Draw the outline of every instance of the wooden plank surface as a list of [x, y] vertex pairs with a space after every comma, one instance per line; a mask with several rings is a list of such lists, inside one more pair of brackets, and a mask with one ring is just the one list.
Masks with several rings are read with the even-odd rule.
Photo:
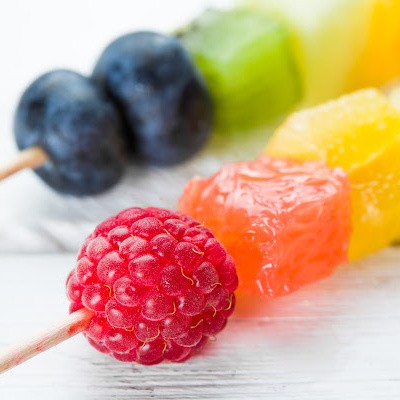
[[[267, 302], [257, 318], [234, 318], [223, 333], [199, 356], [184, 364], [169, 364], [147, 367], [117, 362], [91, 348], [81, 335], [0, 376], [0, 399], [72, 399], [76, 400], [103, 399], [217, 399], [221, 398], [232, 399], [398, 399], [400, 392], [400, 354], [398, 347], [400, 336], [400, 248], [391, 248], [356, 264], [339, 268], [333, 277], [312, 285], [284, 298]], [[66, 311], [67, 303], [64, 294], [65, 277], [74, 264], [74, 255], [4, 255], [0, 256], [2, 289], [0, 293], [0, 348], [42, 328], [50, 322], [60, 319]]]

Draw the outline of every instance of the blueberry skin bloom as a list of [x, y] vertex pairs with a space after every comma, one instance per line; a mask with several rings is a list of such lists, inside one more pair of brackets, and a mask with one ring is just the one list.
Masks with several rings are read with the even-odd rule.
[[17, 107], [14, 122], [14, 132], [17, 144], [21, 150], [36, 146], [41, 147], [49, 157], [49, 161], [34, 170], [49, 186], [61, 193], [79, 196], [98, 194], [108, 189], [118, 182], [124, 171], [127, 145], [123, 143], [124, 134], [120, 115], [111, 101], [99, 87], [90, 79], [72, 71], [64, 70], [55, 70], [42, 75], [31, 84], [23, 94]]
[[212, 108], [211, 99], [203, 81], [190, 57], [178, 39], [153, 32], [134, 32], [121, 37], [112, 42], [103, 52], [94, 68], [93, 77], [110, 95], [119, 106], [125, 119], [133, 152], [141, 159], [150, 164], [163, 166], [175, 164], [185, 160], [198, 151], [206, 143], [212, 128]]

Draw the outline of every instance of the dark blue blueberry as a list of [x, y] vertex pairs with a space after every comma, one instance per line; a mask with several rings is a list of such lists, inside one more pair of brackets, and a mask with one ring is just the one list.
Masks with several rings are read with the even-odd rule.
[[105, 49], [95, 67], [93, 77], [110, 95], [119, 106], [124, 116], [134, 153], [146, 162], [157, 165], [171, 165], [187, 159], [202, 147], [208, 138], [212, 127], [212, 106], [210, 97], [205, 85], [189, 55], [178, 39], [152, 32], [136, 32], [118, 38]]
[[51, 187], [60, 192], [79, 196], [96, 194], [104, 191], [114, 185], [124, 173], [126, 144], [124, 146], [121, 118], [112, 102], [92, 80], [77, 73], [65, 70], [55, 70], [41, 76], [30, 85], [24, 93], [16, 109], [14, 124], [14, 131], [18, 147], [22, 149], [39, 146], [49, 155], [50, 160], [34, 171]]

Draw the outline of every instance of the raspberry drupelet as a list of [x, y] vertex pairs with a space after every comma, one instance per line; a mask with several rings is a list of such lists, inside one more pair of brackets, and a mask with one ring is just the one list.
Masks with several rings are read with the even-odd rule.
[[188, 216], [159, 208], [130, 208], [101, 223], [87, 239], [80, 250], [77, 265], [67, 278], [67, 294], [71, 302], [70, 311], [75, 311], [83, 307], [93, 311], [94, 315], [85, 333], [90, 344], [100, 351], [108, 354], [119, 360], [150, 365], [166, 360], [181, 362], [187, 359], [207, 343], [208, 339], [222, 330], [234, 309], [235, 301], [234, 291], [237, 287], [238, 281], [234, 261], [209, 230]]

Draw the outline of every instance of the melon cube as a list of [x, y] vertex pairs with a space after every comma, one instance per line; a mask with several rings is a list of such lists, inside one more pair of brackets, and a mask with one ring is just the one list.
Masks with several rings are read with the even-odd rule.
[[347, 261], [347, 250], [350, 231], [350, 188], [346, 174], [339, 168], [330, 169], [320, 162], [310, 161], [305, 163], [268, 158], [264, 156], [254, 161], [226, 165], [214, 175], [206, 179], [195, 178], [187, 184], [179, 202], [179, 209], [205, 224], [223, 244], [235, 260], [239, 278], [239, 292], [274, 297], [288, 294], [304, 285], [328, 276], [338, 265]]
[[350, 76], [357, 64], [357, 56], [361, 54], [366, 45], [367, 34], [371, 20], [372, 10], [374, 0], [249, 0], [254, 9], [262, 11], [279, 19], [288, 26], [298, 64], [300, 68], [305, 93], [304, 104], [310, 105], [336, 97], [348, 90]]
[[313, 108], [293, 114], [273, 135], [265, 150], [266, 154], [276, 157], [284, 157], [300, 160], [322, 160], [332, 167], [342, 167], [348, 174], [351, 185], [352, 211], [352, 232], [349, 251], [350, 261], [384, 248], [400, 236], [400, 112], [391, 104], [386, 96], [374, 89], [366, 89], [342, 97]]

